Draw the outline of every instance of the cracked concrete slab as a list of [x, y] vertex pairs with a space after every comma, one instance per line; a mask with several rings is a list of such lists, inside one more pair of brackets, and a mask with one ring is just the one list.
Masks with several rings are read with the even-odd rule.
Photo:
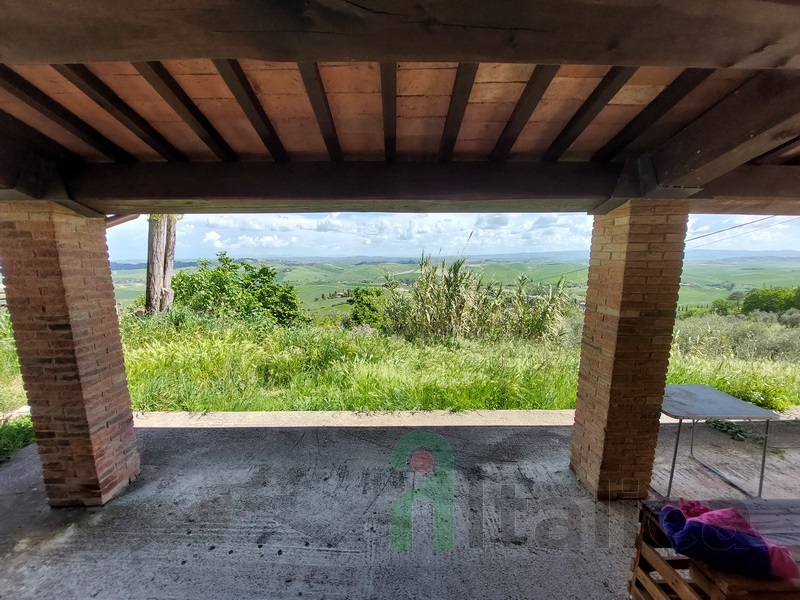
[[140, 419], [137, 431], [143, 462], [142, 474], [129, 490], [102, 509], [47, 509], [35, 448], [26, 449], [0, 471], [0, 598], [209, 598], [545, 598], [624, 598], [636, 524], [636, 502], [596, 503], [568, 470], [569, 427], [431, 427], [453, 450], [453, 549], [433, 550], [432, 504], [423, 497], [414, 503], [412, 550], [393, 549], [391, 541], [392, 502], [415, 484], [416, 472], [391, 466], [393, 444], [414, 429], [401, 427], [144, 427]]

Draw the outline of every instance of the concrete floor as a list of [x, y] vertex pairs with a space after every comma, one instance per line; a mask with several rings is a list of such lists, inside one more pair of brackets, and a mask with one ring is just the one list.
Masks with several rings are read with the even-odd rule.
[[[635, 502], [595, 503], [568, 470], [570, 426], [528, 423], [524, 426], [501, 425], [514, 415], [453, 415], [459, 426], [443, 427], [448, 415], [392, 416], [333, 416], [335, 424], [270, 415], [147, 416], [136, 419], [143, 464], [141, 476], [125, 493], [103, 508], [51, 510], [46, 506], [35, 447], [25, 449], [0, 470], [0, 598], [220, 599], [247, 598], [505, 598], [625, 598], [638, 510]], [[392, 446], [414, 427], [386, 427], [392, 419], [422, 426], [443, 436], [454, 455], [454, 549], [433, 551], [431, 504], [420, 499], [415, 506], [413, 550], [395, 550], [391, 546], [390, 517], [393, 500], [412, 486], [414, 471], [394, 469], [391, 462]], [[679, 493], [707, 496], [729, 488], [687, 461], [676, 482]], [[659, 448], [656, 481], [661, 477], [674, 437], [674, 425], [666, 425]], [[728, 454], [723, 434], [710, 430], [700, 433], [712, 454], [716, 443]], [[792, 449], [775, 457], [781, 470], [799, 468]], [[566, 416], [554, 414], [530, 419], [538, 423], [562, 422]], [[737, 441], [736, 449], [749, 458], [758, 448]], [[790, 446], [799, 428], [785, 434]], [[796, 487], [800, 479], [789, 473]]]

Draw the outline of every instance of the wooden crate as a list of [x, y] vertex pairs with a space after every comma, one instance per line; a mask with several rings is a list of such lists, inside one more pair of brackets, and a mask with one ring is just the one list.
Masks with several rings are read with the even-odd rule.
[[[677, 554], [671, 549], [668, 538], [661, 529], [658, 520], [658, 514], [663, 503], [643, 503], [640, 513], [640, 526], [636, 544], [636, 553], [632, 563], [632, 574], [629, 583], [629, 594], [636, 600], [768, 600], [800, 600], [800, 580], [754, 579], [712, 569], [705, 564]], [[782, 535], [790, 541], [800, 536], [800, 501], [780, 502], [770, 507], [770, 501], [762, 501], [748, 514], [757, 530], [759, 519], [775, 529], [776, 523]], [[789, 545], [791, 550], [796, 551], [796, 547]]]

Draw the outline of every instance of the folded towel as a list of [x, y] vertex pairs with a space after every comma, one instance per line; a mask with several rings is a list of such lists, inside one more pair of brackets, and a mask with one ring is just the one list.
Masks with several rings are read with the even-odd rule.
[[660, 512], [659, 520], [675, 551], [686, 556], [700, 560], [715, 568], [753, 577], [777, 577], [791, 579], [800, 577], [800, 570], [786, 547], [774, 545], [761, 536], [735, 508], [713, 510], [702, 502], [681, 500], [679, 506], [666, 505]]

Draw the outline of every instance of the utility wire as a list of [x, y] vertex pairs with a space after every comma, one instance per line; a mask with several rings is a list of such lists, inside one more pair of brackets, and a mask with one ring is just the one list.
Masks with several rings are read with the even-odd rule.
[[[696, 246], [692, 248], [687, 248], [687, 250], [692, 250], [710, 245], [730, 239], [786, 223], [800, 219], [800, 215], [778, 223], [773, 223], [769, 225], [744, 232], [731, 236]], [[777, 215], [771, 215], [771, 216], [760, 218], [752, 221], [709, 233], [686, 240], [686, 243], [727, 231], [728, 231], [776, 217]], [[589, 266], [581, 267], [581, 268], [559, 274], [558, 276], [565, 276], [587, 270]], [[557, 275], [552, 275], [530, 281], [532, 283], [540, 283]]]
[[776, 217], [778, 215], [772, 215], [737, 225], [702, 235], [692, 238], [686, 240], [687, 243], [693, 241], [727, 231], [759, 222]]
[[751, 230], [710, 242], [696, 246], [691, 248], [687, 248], [687, 250], [693, 250], [724, 241], [745, 235], [754, 232], [759, 231], [800, 219], [800, 216], [794, 217], [778, 223], [773, 223], [769, 225]]

